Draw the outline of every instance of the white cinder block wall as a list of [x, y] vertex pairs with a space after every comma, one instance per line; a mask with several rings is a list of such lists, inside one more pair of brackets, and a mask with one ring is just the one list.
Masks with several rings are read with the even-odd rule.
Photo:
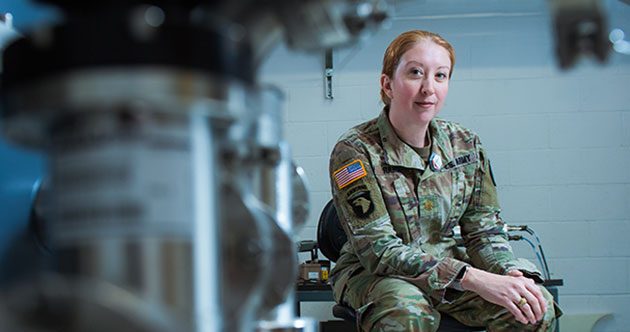
[[[560, 302], [566, 314], [613, 312], [613, 317], [599, 321], [594, 330], [611, 332], [630, 331], [630, 57], [612, 53], [607, 66], [601, 66], [587, 60], [565, 73], [556, 68], [549, 14], [544, 11], [477, 18], [468, 16], [406, 18], [394, 19], [390, 29], [381, 31], [363, 44], [334, 52], [333, 100], [324, 99], [323, 55], [296, 54], [280, 47], [266, 62], [261, 79], [279, 86], [285, 93], [285, 136], [291, 144], [295, 161], [305, 169], [310, 182], [311, 214], [298, 239], [316, 239], [316, 227], [320, 211], [330, 198], [328, 163], [329, 154], [338, 137], [350, 127], [378, 115], [382, 106], [379, 101], [379, 78], [382, 55], [387, 45], [398, 33], [412, 29], [425, 29], [438, 32], [453, 44], [457, 58], [448, 98], [440, 116], [464, 124], [479, 134], [491, 158], [505, 221], [512, 224], [528, 224], [540, 235], [553, 276], [564, 280], [565, 285], [559, 288]], [[630, 7], [617, 1], [608, 1], [610, 27], [623, 27], [630, 32]], [[303, 303], [302, 315], [331, 320], [331, 303]], [[527, 244], [514, 243], [517, 254], [538, 261]]]

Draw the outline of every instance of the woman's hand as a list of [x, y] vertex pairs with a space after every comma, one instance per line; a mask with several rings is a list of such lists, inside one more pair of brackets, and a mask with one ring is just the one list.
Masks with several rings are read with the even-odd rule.
[[521, 272], [517, 270], [511, 270], [505, 275], [500, 275], [491, 273], [472, 267], [468, 267], [466, 274], [461, 283], [462, 288], [475, 292], [484, 299], [489, 302], [505, 307], [515, 316], [516, 320], [524, 324], [532, 323], [533, 324], [542, 319], [543, 314], [547, 311], [547, 304], [541, 291], [534, 281], [523, 276]]

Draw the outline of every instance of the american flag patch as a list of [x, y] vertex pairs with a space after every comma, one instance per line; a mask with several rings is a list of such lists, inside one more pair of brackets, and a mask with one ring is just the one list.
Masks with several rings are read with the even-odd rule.
[[337, 184], [340, 189], [359, 179], [367, 174], [363, 165], [361, 161], [357, 159], [338, 170], [334, 172], [334, 176], [336, 180]]

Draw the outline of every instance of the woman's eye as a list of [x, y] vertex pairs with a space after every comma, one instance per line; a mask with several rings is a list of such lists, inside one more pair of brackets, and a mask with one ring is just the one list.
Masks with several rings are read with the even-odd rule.
[[436, 77], [441, 80], [448, 78], [446, 77], [448, 76], [444, 73], [440, 73], [436, 74]]
[[414, 75], [422, 75], [422, 72], [420, 70], [416, 69], [412, 69], [411, 73]]

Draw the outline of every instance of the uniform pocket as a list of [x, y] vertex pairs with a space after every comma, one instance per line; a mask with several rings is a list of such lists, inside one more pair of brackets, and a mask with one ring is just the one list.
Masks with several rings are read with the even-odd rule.
[[[372, 308], [374, 306], [374, 302], [371, 301], [362, 306], [357, 309], [356, 310], [357, 317], [356, 324], [357, 331], [362, 331], [363, 320]], [[371, 323], [369, 327], [371, 330]]]
[[[402, 218], [392, 218], [393, 227], [397, 230], [402, 229], [406, 229], [409, 231], [411, 238], [409, 240], [418, 238], [421, 234], [420, 229], [419, 211], [418, 207], [419, 203], [414, 191], [410, 189], [406, 181], [401, 178], [399, 178], [394, 181], [394, 186], [399, 204], [399, 209], [402, 210]], [[401, 225], [395, 225], [395, 223], [405, 223]]]
[[452, 202], [448, 220], [446, 221], [442, 230], [442, 235], [447, 236], [452, 235], [453, 229], [456, 226], [466, 210], [471, 201], [475, 178], [474, 165], [467, 165], [451, 170], [451, 177], [452, 184], [451, 191], [451, 202]]

